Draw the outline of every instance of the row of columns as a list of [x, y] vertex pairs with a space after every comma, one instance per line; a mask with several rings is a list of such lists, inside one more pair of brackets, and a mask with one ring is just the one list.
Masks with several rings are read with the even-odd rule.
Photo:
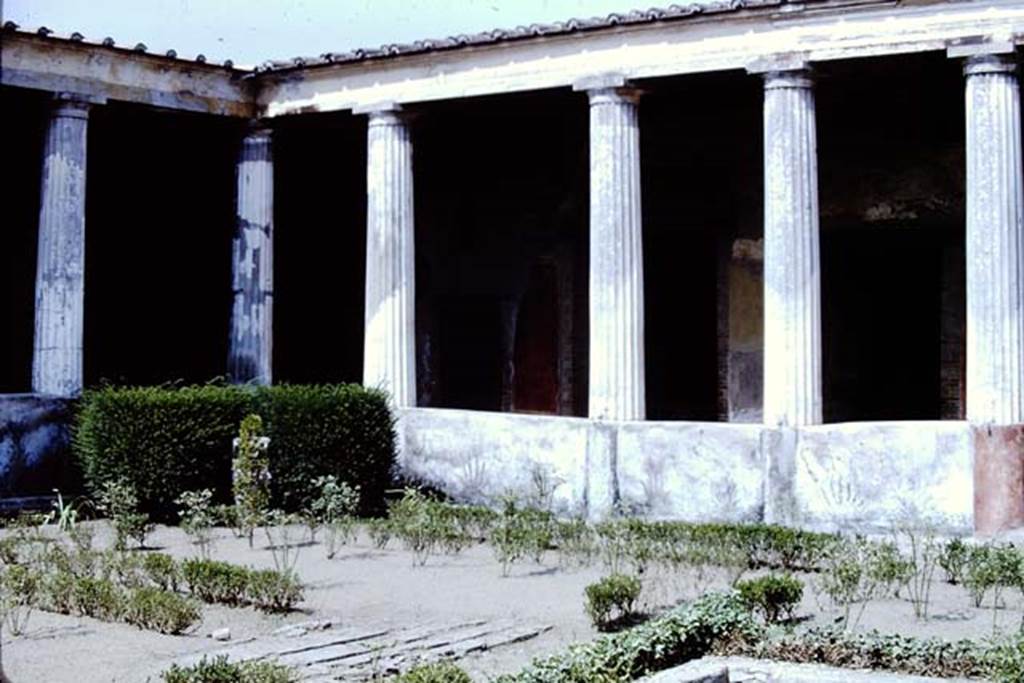
[[[970, 56], [966, 65], [967, 229], [967, 418], [973, 422], [1011, 424], [1024, 422], [1024, 200], [1022, 193], [1020, 94], [1015, 62], [1011, 54]], [[765, 423], [775, 426], [811, 425], [822, 422], [820, 260], [814, 84], [810, 69], [798, 68], [764, 73]], [[640, 92], [620, 79], [582, 85], [590, 102], [590, 418], [616, 420], [645, 419], [644, 312], [638, 107]], [[394, 105], [363, 110], [368, 117], [366, 297], [364, 384], [385, 388], [398, 408], [415, 405], [415, 313], [413, 155], [408, 115]], [[69, 396], [81, 391], [87, 103], [65, 98], [54, 105], [47, 134], [42, 178], [32, 391]], [[229, 372], [236, 381], [271, 382], [273, 287], [273, 162], [270, 130], [254, 127], [242, 141], [237, 168], [237, 220], [233, 251], [233, 304]]]

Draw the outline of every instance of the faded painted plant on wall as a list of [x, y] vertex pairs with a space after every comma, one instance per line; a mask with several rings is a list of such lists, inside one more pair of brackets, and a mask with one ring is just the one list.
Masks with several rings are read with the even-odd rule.
[[236, 455], [232, 462], [233, 491], [237, 513], [237, 523], [248, 537], [250, 548], [253, 544], [254, 529], [262, 524], [270, 503], [270, 482], [271, 478], [268, 453], [269, 438], [262, 435], [263, 423], [260, 415], [250, 414], [243, 419], [240, 426], [239, 436], [234, 442]]

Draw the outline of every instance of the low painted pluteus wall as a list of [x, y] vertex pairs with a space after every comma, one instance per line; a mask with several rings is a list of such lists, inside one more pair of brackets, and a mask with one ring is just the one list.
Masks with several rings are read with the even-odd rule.
[[549, 500], [555, 511], [599, 520], [619, 511], [656, 518], [701, 521], [764, 521], [818, 529], [879, 532], [908, 517], [929, 520], [945, 532], [971, 532], [975, 525], [975, 427], [956, 421], [848, 423], [787, 430], [742, 424], [682, 422], [610, 422], [585, 419], [441, 409], [414, 408], [399, 410], [400, 468], [404, 477], [434, 486], [462, 501], [491, 503], [506, 494]]

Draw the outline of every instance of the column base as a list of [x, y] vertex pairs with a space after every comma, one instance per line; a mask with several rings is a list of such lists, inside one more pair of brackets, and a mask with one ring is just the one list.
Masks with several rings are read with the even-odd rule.
[[980, 535], [989, 535], [1024, 526], [1024, 424], [1006, 426], [972, 425], [971, 430], [974, 455], [974, 504], [975, 532]]

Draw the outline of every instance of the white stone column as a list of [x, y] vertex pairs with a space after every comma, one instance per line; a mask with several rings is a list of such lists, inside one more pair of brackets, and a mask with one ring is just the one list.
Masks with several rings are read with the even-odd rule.
[[822, 420], [822, 399], [819, 223], [815, 107], [812, 78], [806, 69], [764, 73], [764, 287], [765, 307], [764, 336], [764, 422], [772, 426], [794, 426], [820, 424]]
[[644, 292], [641, 213], [640, 152], [638, 117], [639, 91], [625, 87], [598, 87], [589, 90], [590, 142], [589, 405], [589, 418], [613, 420], [643, 420], [645, 416]]
[[971, 56], [966, 63], [966, 145], [967, 169], [966, 224], [967, 311], [966, 416], [972, 422], [1008, 425], [1024, 423], [1024, 249], [1024, 197], [1022, 193], [1021, 120], [1019, 85], [1013, 55], [992, 55]]
[[383, 388], [389, 393], [396, 407], [414, 407], [416, 402], [415, 329], [415, 247], [412, 142], [408, 116], [395, 107], [368, 111], [366, 288], [365, 309], [364, 386]]
[[35, 324], [32, 387], [33, 392], [73, 397], [82, 391], [85, 242], [86, 165], [88, 103], [61, 97], [54, 102], [46, 135], [42, 174], [35, 298]]
[[236, 222], [232, 248], [233, 300], [228, 365], [228, 374], [232, 381], [239, 383], [271, 384], [272, 378], [273, 299], [273, 164], [271, 131], [266, 128], [253, 128], [242, 140], [236, 169]]

